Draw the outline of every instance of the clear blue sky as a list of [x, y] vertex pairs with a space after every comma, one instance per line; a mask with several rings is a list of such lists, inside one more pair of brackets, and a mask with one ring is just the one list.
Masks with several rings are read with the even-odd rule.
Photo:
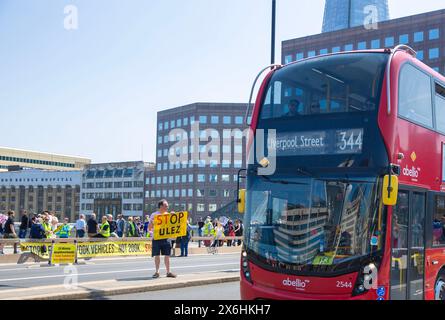
[[[270, 62], [270, 0], [4, 0], [0, 0], [0, 100], [2, 133], [0, 145], [10, 147], [90, 157], [94, 162], [137, 160], [155, 161], [156, 111], [196, 102], [247, 102], [251, 84], [258, 70]], [[281, 60], [280, 41], [318, 33], [321, 29], [324, 1], [278, 0], [277, 61]], [[390, 0], [390, 13], [393, 18], [444, 8], [443, 2], [435, 0]], [[69, 4], [76, 5], [79, 11], [79, 29], [71, 32], [64, 29], [64, 7]]]

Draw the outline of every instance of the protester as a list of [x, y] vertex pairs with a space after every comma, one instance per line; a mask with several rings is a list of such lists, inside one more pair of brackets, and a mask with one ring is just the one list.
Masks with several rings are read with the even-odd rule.
[[69, 223], [69, 219], [68, 218], [64, 218], [64, 222], [60, 229], [56, 234], [60, 238], [68, 238], [70, 237], [71, 227], [68, 223]]
[[[235, 237], [234, 227], [233, 224], [232, 220], [229, 220], [227, 224], [226, 223], [225, 233], [224, 231], [225, 236], [231, 237]], [[227, 245], [228, 247], [232, 246], [232, 242], [234, 246], [235, 245], [234, 240], [228, 239], [227, 241]]]
[[51, 231], [52, 229], [54, 236], [55, 234], [55, 233], [58, 228], [58, 224], [59, 222], [57, 217], [55, 216], [53, 216], [51, 220]]
[[29, 225], [29, 219], [28, 214], [26, 210], [24, 210], [21, 219], [21, 224], [19, 228], [19, 238], [22, 239], [26, 238], [27, 232]]
[[108, 215], [107, 216], [108, 222], [110, 226], [110, 236], [115, 237], [117, 237], [116, 231], [117, 229], [117, 225], [116, 221], [113, 220], [113, 216], [110, 214]]
[[[14, 211], [10, 211], [6, 214], [8, 215], [8, 219], [5, 224], [4, 229], [4, 238], [7, 239], [12, 239], [17, 238], [17, 235], [15, 230], [14, 223], [15, 212]], [[17, 254], [18, 252], [17, 247], [17, 243], [14, 243], [14, 254]]]
[[218, 220], [217, 225], [214, 230], [215, 230], [214, 235], [215, 233], [215, 239], [213, 245], [212, 243], [212, 247], [218, 246], [220, 247], [223, 245], [224, 241], [224, 229], [220, 222]]
[[186, 235], [179, 238], [180, 244], [181, 253], [180, 257], [187, 257], [188, 255], [188, 247], [191, 236], [191, 226], [189, 222], [187, 221]]
[[139, 237], [139, 233], [137, 227], [137, 226], [134, 221], [133, 217], [129, 217], [128, 220], [126, 233], [126, 237]]
[[126, 224], [126, 222], [124, 218], [123, 219], [123, 215], [120, 214], [116, 217], [118, 217], [117, 224], [117, 233], [118, 237], [122, 238], [124, 235]]
[[[204, 224], [202, 217], [200, 217], [198, 223], [198, 236], [201, 237], [202, 237]], [[198, 240], [198, 247], [201, 247], [201, 240]]]
[[101, 224], [99, 233], [95, 236], [93, 237], [96, 238], [109, 238], [111, 234], [110, 231], [110, 225], [108, 221], [108, 217], [106, 215], [102, 216], [101, 222], [103, 223]]
[[96, 214], [94, 213], [93, 212], [90, 218], [87, 223], [87, 227], [88, 237], [95, 237], [98, 233], [98, 224], [96, 220]]
[[143, 236], [145, 237], [149, 237], [150, 233], [149, 234], [148, 228], [150, 220], [150, 216], [148, 215], [146, 215], [145, 218], [143, 230]]
[[[240, 220], [238, 219], [236, 219], [235, 222], [235, 230], [234, 230], [236, 238], [237, 237], [242, 237], [243, 235], [243, 227]], [[239, 246], [241, 245], [241, 241], [239, 238], [237, 245]]]
[[[4, 230], [3, 226], [4, 222], [5, 222], [7, 221], [7, 217], [5, 215], [1, 214], [0, 215], [0, 220], [1, 218], [0, 225], [0, 239], [3, 238], [4, 234]], [[4, 250], [4, 246], [3, 243], [0, 243], [0, 255], [3, 255], [4, 253], [3, 248]]]
[[[155, 263], [155, 267], [156, 271], [152, 278], [159, 278], [160, 276], [159, 269], [160, 271], [160, 259], [161, 253], [164, 257], [164, 262], [167, 273], [167, 277], [176, 278], [177, 276], [170, 271], [170, 260], [171, 246], [169, 242], [165, 239], [161, 240], [156, 240], [152, 239], [152, 257], [154, 257]], [[150, 217], [149, 229], [150, 231], [154, 229], [153, 221], [157, 215], [168, 214], [168, 204], [167, 200], [163, 199], [158, 202], [158, 211], [154, 212]]]
[[[206, 237], [214, 237], [215, 233], [215, 231], [212, 223], [210, 217], [207, 217], [205, 224], [203, 228], [203, 236]], [[211, 241], [209, 240], [204, 240], [204, 243], [205, 247], [210, 247]]]
[[43, 218], [42, 225], [45, 231], [45, 234], [46, 238], [51, 238], [52, 234], [53, 234], [50, 223], [50, 216], [49, 212], [44, 212], [42, 215]]
[[78, 238], [82, 238], [84, 237], [87, 230], [86, 229], [86, 225], [85, 216], [84, 214], [80, 214], [79, 218], [76, 222], [75, 229], [76, 227], [76, 237]]
[[46, 238], [45, 230], [42, 224], [42, 218], [34, 218], [34, 222], [35, 221], [32, 226], [30, 232], [30, 238], [33, 239], [42, 239]]

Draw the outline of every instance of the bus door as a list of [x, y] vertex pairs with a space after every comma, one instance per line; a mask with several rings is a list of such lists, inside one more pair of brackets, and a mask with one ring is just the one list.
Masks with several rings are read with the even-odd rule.
[[391, 299], [396, 300], [423, 300], [424, 296], [424, 269], [425, 235], [426, 199], [426, 192], [401, 189], [399, 192], [397, 205], [393, 208], [392, 221], [392, 238], [391, 243], [392, 247], [391, 272]]

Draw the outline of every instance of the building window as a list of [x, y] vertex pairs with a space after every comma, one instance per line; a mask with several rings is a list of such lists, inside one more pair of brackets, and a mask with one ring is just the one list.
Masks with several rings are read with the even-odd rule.
[[171, 129], [175, 128], [175, 120], [171, 120], [170, 125]]
[[292, 62], [292, 55], [289, 55], [285, 56], [285, 64], [288, 64]]
[[217, 197], [217, 191], [215, 190], [209, 190], [209, 197]]
[[197, 206], [197, 210], [198, 212], [202, 212], [205, 211], [205, 206], [204, 204], [198, 203]]
[[163, 124], [161, 121], [158, 125], [158, 130], [163, 130]]
[[167, 120], [165, 123], [164, 121], [164, 126], [165, 130], [168, 130], [169, 128], [169, 123]]
[[177, 127], [181, 127], [182, 125], [182, 119], [177, 119], [176, 124]]
[[422, 50], [418, 51], [417, 52], [417, 59], [422, 60], [424, 59], [424, 51]]
[[358, 45], [358, 50], [363, 50], [367, 49], [367, 45], [366, 41], [361, 41], [363, 42], [359, 42]]
[[414, 35], [414, 42], [420, 42], [424, 41], [424, 32], [415, 32]]
[[209, 182], [218, 182], [218, 175], [214, 174], [210, 174], [209, 177]]
[[234, 163], [234, 167], [237, 168], [242, 168], [242, 160], [235, 160]]
[[353, 44], [348, 44], [344, 46], [344, 50], [347, 51], [352, 51], [354, 48]]
[[207, 124], [207, 116], [200, 116], [199, 119], [200, 124]]
[[226, 175], [224, 173], [221, 177], [221, 181], [224, 182], [230, 182], [230, 175]]
[[243, 118], [242, 116], [238, 116], [236, 117], [235, 118], [235, 123], [238, 124], [243, 124]]
[[316, 52], [314, 51], [309, 51], [308, 53], [308, 57], [314, 57], [316, 54]]
[[184, 118], [183, 121], [183, 125], [186, 126], [188, 125], [188, 118]]
[[395, 40], [394, 42], [394, 37], [386, 37], [385, 40], [385, 47], [394, 47], [394, 46]]
[[217, 204], [209, 204], [209, 211], [211, 212], [215, 212], [217, 209]]
[[429, 59], [435, 59], [439, 58], [439, 48], [433, 48], [429, 50]]
[[198, 174], [197, 177], [197, 181], [200, 182], [205, 182], [205, 175], [203, 174]]
[[205, 190], [203, 189], [197, 189], [196, 192], [196, 196], [199, 197], [204, 197], [205, 195]]
[[320, 55], [324, 55], [328, 54], [328, 49], [324, 48], [326, 49], [321, 49], [320, 51]]
[[409, 35], [407, 34], [402, 34], [404, 35], [400, 35], [399, 38], [399, 44], [408, 44], [409, 42]]
[[224, 116], [223, 119], [223, 123], [226, 124], [231, 124], [231, 116]]
[[230, 190], [225, 189], [224, 191], [223, 189], [223, 197], [227, 198], [230, 197]]
[[439, 35], [440, 35], [439, 29], [433, 29], [429, 31], [429, 40], [432, 40], [439, 39]]
[[302, 52], [300, 52], [296, 54], [296, 60], [300, 60], [304, 59], [304, 53]]
[[193, 178], [193, 174], [191, 174], [188, 176], [189, 182], [190, 183], [192, 183], [194, 179]]
[[332, 49], [332, 53], [337, 53], [341, 51], [339, 50], [341, 50], [339, 46], [334, 47]]
[[219, 116], [211, 116], [211, 124], [219, 124]]
[[372, 40], [371, 43], [371, 49], [379, 49], [380, 47], [380, 40], [378, 39], [374, 39], [376, 40]]

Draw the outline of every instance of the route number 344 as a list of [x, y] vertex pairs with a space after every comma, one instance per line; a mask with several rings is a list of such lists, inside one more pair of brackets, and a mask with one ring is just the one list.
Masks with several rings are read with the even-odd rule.
[[339, 148], [341, 151], [352, 150], [361, 150], [362, 148], [363, 141], [362, 136], [362, 132], [347, 131], [341, 131], [343, 132], [339, 132], [340, 138]]

